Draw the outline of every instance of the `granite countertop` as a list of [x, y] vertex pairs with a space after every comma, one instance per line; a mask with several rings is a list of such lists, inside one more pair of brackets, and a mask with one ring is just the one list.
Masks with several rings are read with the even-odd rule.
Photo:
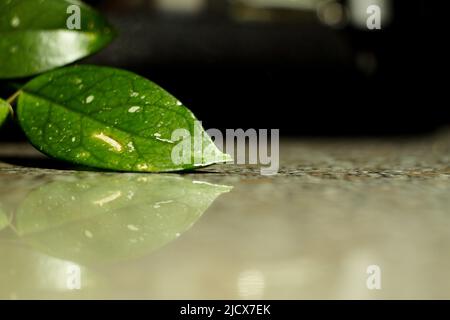
[[[0, 298], [76, 298], [224, 299], [375, 298], [450, 298], [450, 153], [450, 131], [442, 131], [433, 135], [421, 137], [347, 140], [314, 139], [282, 140], [280, 148], [280, 173], [274, 176], [261, 176], [258, 167], [227, 165], [209, 167], [193, 173], [177, 175], [101, 173], [77, 170], [42, 156], [27, 144], [0, 144]], [[377, 266], [380, 288], [367, 286], [368, 266]]]

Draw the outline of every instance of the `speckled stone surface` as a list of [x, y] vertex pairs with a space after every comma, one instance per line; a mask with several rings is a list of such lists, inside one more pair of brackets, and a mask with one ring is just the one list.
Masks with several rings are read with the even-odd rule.
[[[33, 246], [11, 237], [12, 231], [7, 228], [0, 232], [0, 298], [191, 298], [246, 298], [289, 299], [312, 298], [334, 299], [423, 298], [450, 298], [450, 165], [450, 131], [442, 131], [432, 136], [409, 138], [342, 140], [313, 139], [283, 140], [280, 147], [280, 173], [274, 176], [261, 176], [258, 166], [225, 165], [209, 167], [194, 173], [173, 176], [214, 184], [232, 186], [232, 191], [220, 195], [192, 227], [175, 240], [149, 254], [109, 264], [85, 264], [49, 254], [45, 249]], [[14, 210], [28, 194], [55, 180], [77, 175], [79, 171], [53, 160], [46, 159], [26, 144], [15, 145], [3, 144], [0, 148], [0, 200], [8, 217], [14, 222]], [[369, 265], [378, 265], [381, 272], [381, 289], [369, 290], [366, 283], [369, 276], [366, 272]], [[67, 287], [67, 265], [79, 268], [81, 275], [81, 290]]]

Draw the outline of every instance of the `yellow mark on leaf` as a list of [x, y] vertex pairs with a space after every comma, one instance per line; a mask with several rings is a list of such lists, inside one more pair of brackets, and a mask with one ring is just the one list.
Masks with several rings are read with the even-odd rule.
[[118, 142], [112, 138], [102, 133], [94, 135], [94, 137], [101, 140], [111, 146], [115, 151], [120, 152], [122, 151], [122, 145]]

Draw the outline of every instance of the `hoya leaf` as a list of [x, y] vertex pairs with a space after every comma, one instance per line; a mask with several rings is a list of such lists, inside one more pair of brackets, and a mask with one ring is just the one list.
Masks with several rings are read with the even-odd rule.
[[15, 78], [29, 76], [71, 63], [96, 52], [107, 45], [113, 38], [115, 33], [105, 19], [97, 11], [79, 1], [71, 0], [0, 0], [0, 78]]
[[[106, 67], [84, 66], [76, 66], [56, 70], [37, 77], [24, 86], [18, 100], [17, 115], [20, 124], [31, 142], [37, 149], [50, 156], [84, 166], [120, 171], [161, 172], [185, 170], [231, 160], [230, 156], [222, 153], [215, 145], [203, 129], [193, 114], [174, 97], [154, 83], [131, 72]], [[179, 137], [180, 132], [184, 134]]]
[[52, 256], [89, 265], [97, 262], [118, 261], [145, 255], [176, 239], [193, 225], [220, 194], [230, 191], [231, 187], [211, 184], [177, 176], [130, 174], [90, 174], [84, 175], [72, 176], [43, 185], [31, 192], [20, 205], [16, 213], [15, 226], [20, 237], [40, 250]]
[[5, 101], [1, 99], [0, 100], [0, 127], [2, 126], [9, 116], [11, 112], [11, 108], [9, 104]]

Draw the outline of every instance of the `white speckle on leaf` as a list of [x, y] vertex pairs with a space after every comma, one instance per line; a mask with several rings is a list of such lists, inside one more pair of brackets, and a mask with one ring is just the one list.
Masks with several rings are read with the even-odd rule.
[[162, 142], [166, 142], [169, 143], [174, 144], [174, 142], [172, 140], [160, 138], [158, 137], [156, 137], [157, 140]]
[[178, 105], [176, 106], [181, 106], [183, 104], [179, 101], [178, 100], [176, 104]]
[[102, 133], [94, 135], [94, 137], [101, 140], [111, 146], [114, 150], [118, 152], [122, 151], [122, 145], [118, 142], [112, 138]]
[[155, 133], [154, 136], [157, 137], [161, 137], [161, 134], [159, 133]]
[[132, 231], [139, 231], [139, 228], [134, 225], [131, 225], [131, 224], [127, 226], [128, 229]]
[[131, 152], [135, 151], [135, 148], [132, 142], [130, 141], [127, 145], [127, 146], [129, 150], [129, 152]]
[[88, 96], [86, 99], [86, 103], [88, 103], [88, 104], [92, 102], [93, 101], [95, 97], [92, 95]]
[[136, 97], [140, 94], [138, 93], [133, 91], [132, 93], [131, 91], [130, 97]]
[[86, 230], [85, 229], [84, 234], [87, 238], [93, 238], [93, 236], [92, 232], [88, 231], [90, 230]]
[[138, 164], [137, 166], [138, 170], [144, 170], [148, 169], [148, 165], [146, 164]]
[[140, 111], [141, 107], [139, 106], [133, 106], [129, 108], [128, 111], [130, 113], [134, 113]]
[[19, 27], [19, 26], [21, 22], [19, 17], [18, 16], [14, 16], [11, 20], [11, 22], [10, 22], [12, 27], [16, 28]]

